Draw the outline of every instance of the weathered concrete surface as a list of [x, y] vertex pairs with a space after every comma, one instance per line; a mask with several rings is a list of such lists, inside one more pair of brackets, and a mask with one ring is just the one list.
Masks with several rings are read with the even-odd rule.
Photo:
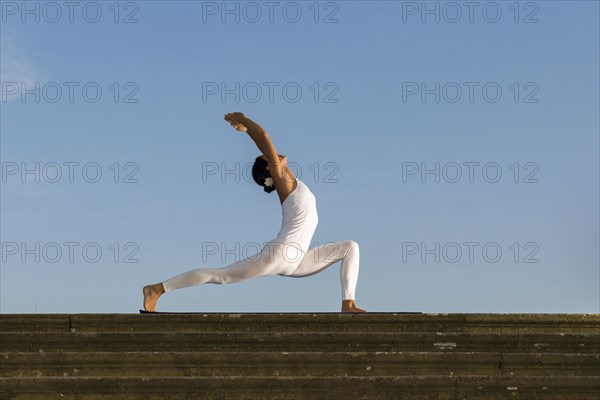
[[123, 378], [32, 378], [6, 381], [0, 380], [3, 390], [9, 399], [57, 399], [72, 398], [95, 399], [210, 399], [218, 400], [229, 399], [341, 399], [456, 400], [460, 399], [477, 400], [504, 399], [551, 400], [582, 399], [597, 400], [600, 384], [597, 378], [584, 377], [568, 378], [500, 378], [479, 376], [451, 377], [429, 376], [421, 377], [403, 376], [399, 377], [333, 377], [325, 378], [303, 377], [205, 377], [183, 378], [149, 377]]
[[572, 353], [600, 354], [600, 342], [597, 335], [589, 334], [472, 334], [431, 332], [415, 333], [363, 332], [199, 332], [106, 332], [102, 333], [94, 332], [51, 333], [35, 332], [10, 332], [0, 334], [0, 352], [13, 352], [120, 351], [125, 348], [129, 351], [245, 351], [391, 351], [404, 352], [459, 351], [468, 352], [493, 351], [497, 352]]
[[113, 398], [136, 399], [224, 399], [455, 399], [597, 399], [600, 388], [600, 314], [403, 314], [383, 313], [355, 314], [223, 314], [201, 314], [0, 314], [0, 399], [48, 399], [59, 398], [104, 399]]
[[596, 354], [475, 353], [451, 352], [436, 353], [416, 352], [405, 353], [399, 352], [159, 352], [155, 353], [143, 352], [83, 352], [51, 353], [4, 353], [1, 375], [7, 377], [32, 376], [143, 376], [147, 374], [154, 376], [336, 376], [402, 376], [433, 375], [544, 376], [600, 376], [600, 355]]
[[17, 331], [70, 332], [134, 332], [139, 331], [148, 332], [157, 331], [164, 332], [167, 326], [171, 332], [222, 332], [226, 331], [245, 332], [285, 331], [306, 332], [447, 332], [474, 333], [597, 333], [600, 329], [600, 314], [405, 314], [383, 313], [353, 314], [329, 313], [245, 313], [238, 314], [223, 313], [208, 313], [204, 314], [0, 314], [0, 331], [5, 332]]

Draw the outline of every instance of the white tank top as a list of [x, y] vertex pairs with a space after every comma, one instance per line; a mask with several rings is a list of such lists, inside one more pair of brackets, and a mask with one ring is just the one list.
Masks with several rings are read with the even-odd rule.
[[307, 186], [303, 182], [296, 178], [297, 186], [288, 196], [282, 204], [282, 225], [277, 237], [274, 241], [294, 245], [298, 245], [303, 252], [307, 252], [318, 223], [318, 217], [316, 205], [316, 198]]

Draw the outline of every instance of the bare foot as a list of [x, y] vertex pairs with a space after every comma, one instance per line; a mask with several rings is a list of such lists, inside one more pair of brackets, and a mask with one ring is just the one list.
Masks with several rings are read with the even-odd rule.
[[342, 304], [342, 308], [341, 312], [344, 313], [367, 313], [367, 311], [360, 308], [356, 306], [354, 300], [343, 300]]
[[155, 310], [156, 304], [160, 296], [165, 292], [162, 283], [152, 285], [148, 285], [143, 288], [144, 302], [144, 308], [146, 311], [150, 311], [154, 312]]

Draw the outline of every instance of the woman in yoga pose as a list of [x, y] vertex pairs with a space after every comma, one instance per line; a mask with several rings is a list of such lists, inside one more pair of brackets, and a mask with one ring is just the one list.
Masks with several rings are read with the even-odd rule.
[[254, 181], [268, 193], [276, 189], [282, 208], [282, 225], [278, 236], [266, 244], [257, 255], [236, 262], [226, 267], [215, 269], [195, 269], [173, 277], [163, 282], [146, 286], [143, 289], [145, 311], [154, 311], [158, 300], [161, 295], [176, 289], [208, 283], [219, 284], [233, 283], [257, 277], [278, 275], [289, 277], [303, 277], [315, 274], [341, 260], [340, 275], [342, 294], [342, 303], [341, 312], [346, 313], [367, 312], [355, 305], [355, 292], [359, 270], [359, 246], [355, 241], [349, 240], [325, 244], [309, 250], [309, 246], [318, 222], [316, 199], [308, 187], [294, 175], [287, 165], [287, 157], [278, 154], [267, 132], [259, 125], [240, 112], [227, 113], [224, 118], [238, 131], [247, 133], [263, 154], [256, 158], [252, 171]]

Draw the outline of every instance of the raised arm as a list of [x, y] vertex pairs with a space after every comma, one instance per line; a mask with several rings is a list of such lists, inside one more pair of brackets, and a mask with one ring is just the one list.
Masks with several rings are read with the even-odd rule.
[[238, 131], [246, 132], [250, 136], [269, 163], [275, 165], [280, 163], [278, 154], [271, 140], [269, 135], [264, 128], [244, 115], [243, 113], [236, 112], [234, 113], [225, 114], [225, 119]]
[[246, 132], [252, 139], [267, 161], [268, 162], [269, 170], [280, 198], [285, 199], [289, 193], [293, 190], [293, 184], [295, 180], [290, 170], [282, 165], [279, 155], [269, 135], [264, 128], [240, 112], [227, 113], [224, 118], [227, 121], [237, 130], [241, 132]]

